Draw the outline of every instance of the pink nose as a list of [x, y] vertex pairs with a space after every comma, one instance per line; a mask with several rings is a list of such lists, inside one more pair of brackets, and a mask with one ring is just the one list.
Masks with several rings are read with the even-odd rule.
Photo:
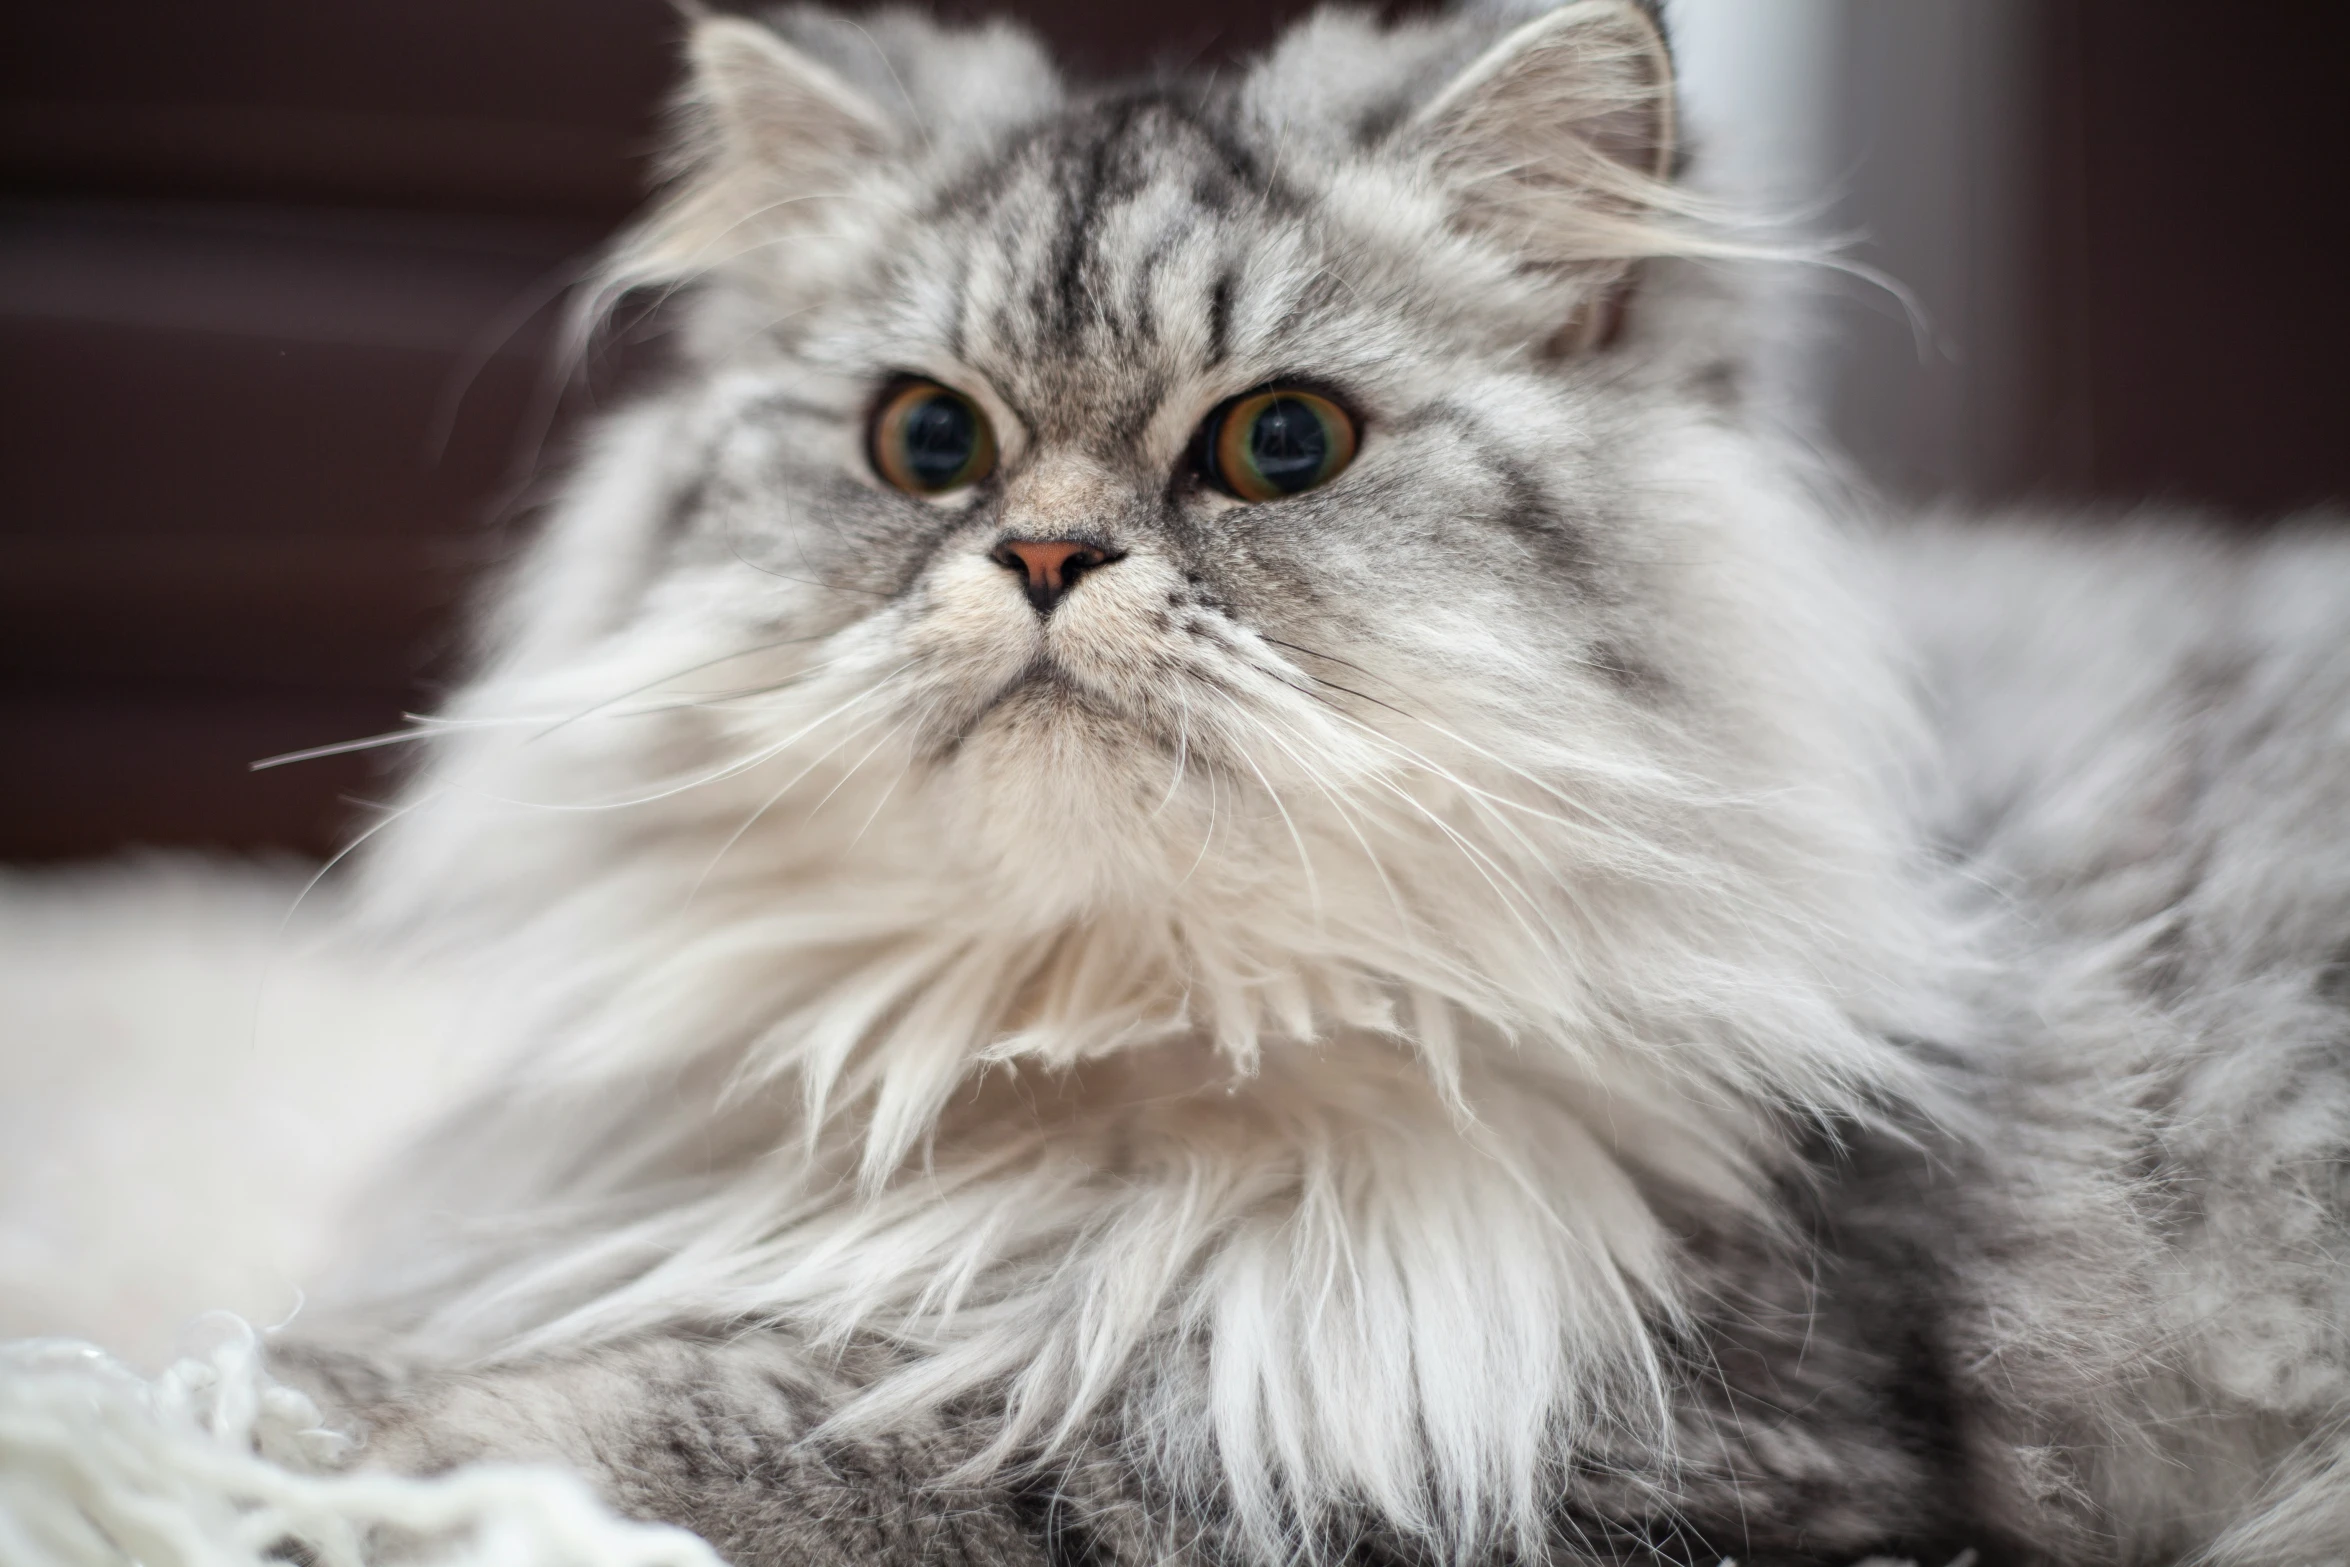
[[1047, 615], [1085, 572], [1113, 562], [1117, 557], [1100, 545], [1069, 539], [1047, 540], [1008, 538], [999, 541], [990, 552], [990, 559], [1022, 576], [1026, 596], [1040, 615]]

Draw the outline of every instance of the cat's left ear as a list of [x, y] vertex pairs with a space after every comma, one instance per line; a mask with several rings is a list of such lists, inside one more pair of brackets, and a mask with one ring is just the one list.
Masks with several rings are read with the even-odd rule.
[[[929, 167], [983, 146], [1059, 101], [1060, 81], [1031, 35], [1000, 23], [960, 28], [937, 24], [912, 11], [887, 10], [854, 19], [808, 5], [785, 6], [761, 18], [709, 13], [690, 5], [686, 82], [675, 106], [667, 192], [619, 248], [612, 276], [619, 287], [676, 282], [725, 268], [732, 261], [792, 240], [800, 282], [814, 277], [809, 235], [856, 226], [862, 215], [888, 206], [886, 184], [919, 160]], [[784, 287], [786, 272], [770, 268], [769, 282]]]
[[1673, 61], [1650, 8], [1630, 0], [1573, 0], [1508, 32], [1421, 104], [1396, 134], [1398, 148], [1429, 159], [1466, 225], [1505, 245], [1528, 267], [1554, 272], [1577, 298], [1560, 347], [1586, 346], [1605, 332], [1616, 287], [1633, 262], [1674, 248], [1665, 214], [1671, 203], [1676, 124]]

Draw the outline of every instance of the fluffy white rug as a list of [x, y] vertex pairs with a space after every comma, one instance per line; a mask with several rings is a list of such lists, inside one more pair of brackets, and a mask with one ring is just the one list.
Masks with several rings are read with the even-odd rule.
[[481, 1465], [431, 1480], [320, 1473], [348, 1444], [300, 1393], [271, 1381], [263, 1371], [257, 1334], [225, 1315], [213, 1321], [210, 1346], [149, 1381], [90, 1346], [62, 1340], [26, 1340], [0, 1347], [0, 1562], [23, 1567], [281, 1567], [290, 1559], [337, 1567], [395, 1560], [407, 1567], [721, 1567], [707, 1545], [684, 1531], [618, 1520], [578, 1480], [553, 1470]]
[[380, 971], [328, 940], [332, 892], [304, 893], [310, 867], [160, 857], [63, 871], [0, 872], [0, 1341], [0, 1419], [0, 1565], [23, 1567], [281, 1567], [291, 1542], [322, 1567], [395, 1559], [419, 1567], [717, 1567], [716, 1557], [694, 1536], [615, 1519], [571, 1476], [488, 1466], [425, 1482], [325, 1472], [348, 1446], [301, 1394], [268, 1378], [254, 1321], [278, 1322], [296, 1313], [340, 1213], [384, 1154], [465, 1085], [473, 1071], [449, 1005], [426, 973]]
[[179, 1326], [201, 1311], [224, 1309], [267, 1324], [292, 1315], [321, 1261], [334, 1219], [385, 1152], [463, 1085], [472, 1070], [429, 975], [383, 973], [336, 950], [326, 936], [332, 891], [303, 892], [311, 868], [172, 856], [56, 871], [0, 871], [0, 1338], [70, 1333], [154, 1371], [172, 1351]]

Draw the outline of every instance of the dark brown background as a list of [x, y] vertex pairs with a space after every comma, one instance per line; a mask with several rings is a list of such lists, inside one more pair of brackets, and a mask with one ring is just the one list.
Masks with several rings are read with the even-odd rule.
[[[12, 7], [0, 25], [0, 859], [67, 857], [138, 843], [325, 848], [370, 782], [370, 763], [352, 757], [253, 774], [253, 758], [386, 729], [430, 695], [469, 576], [499, 556], [546, 431], [593, 402], [593, 388], [557, 398], [546, 368], [554, 295], [640, 191], [678, 23], [661, 0], [81, 0]], [[2183, 495], [2243, 518], [2350, 493], [2350, 310], [2343, 285], [2350, 192], [2350, 10], [2323, 0], [2215, 10], [2204, 0], [2050, 0], [2031, 12], [2034, 146], [2024, 222], [2033, 258], [2026, 456], [2001, 486], [2057, 497]], [[1192, 0], [1165, 10], [1036, 1], [992, 7], [1028, 17], [1088, 73], [1227, 56], [1259, 44], [1302, 5]]]

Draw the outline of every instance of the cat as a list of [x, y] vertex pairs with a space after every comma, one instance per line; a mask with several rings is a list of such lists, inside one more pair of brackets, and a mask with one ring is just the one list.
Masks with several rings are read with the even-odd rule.
[[1873, 1553], [2095, 1564], [2339, 1561], [2350, 1536], [2344, 1154], [2350, 1146], [2350, 545], [2315, 527], [2247, 545], [2160, 520], [2093, 534], [2028, 519], [1871, 521], [1856, 489], [1748, 397], [1742, 264], [1772, 254], [1693, 193], [1657, 15], [1623, 0], [1399, 21], [1324, 9], [1239, 72], [1077, 91], [1019, 29], [804, 10], [695, 18], [670, 188], [602, 274], [603, 299], [650, 298], [675, 331], [667, 381], [601, 425], [548, 526], [489, 606], [478, 673], [424, 729], [425, 757], [355, 860], [366, 931], [469, 973], [468, 1026], [497, 1073], [370, 1201], [344, 1279], [279, 1358], [367, 1434], [359, 1463], [424, 1473], [487, 1457], [569, 1463], [625, 1511], [694, 1528], [734, 1564], [1847, 1562]]

